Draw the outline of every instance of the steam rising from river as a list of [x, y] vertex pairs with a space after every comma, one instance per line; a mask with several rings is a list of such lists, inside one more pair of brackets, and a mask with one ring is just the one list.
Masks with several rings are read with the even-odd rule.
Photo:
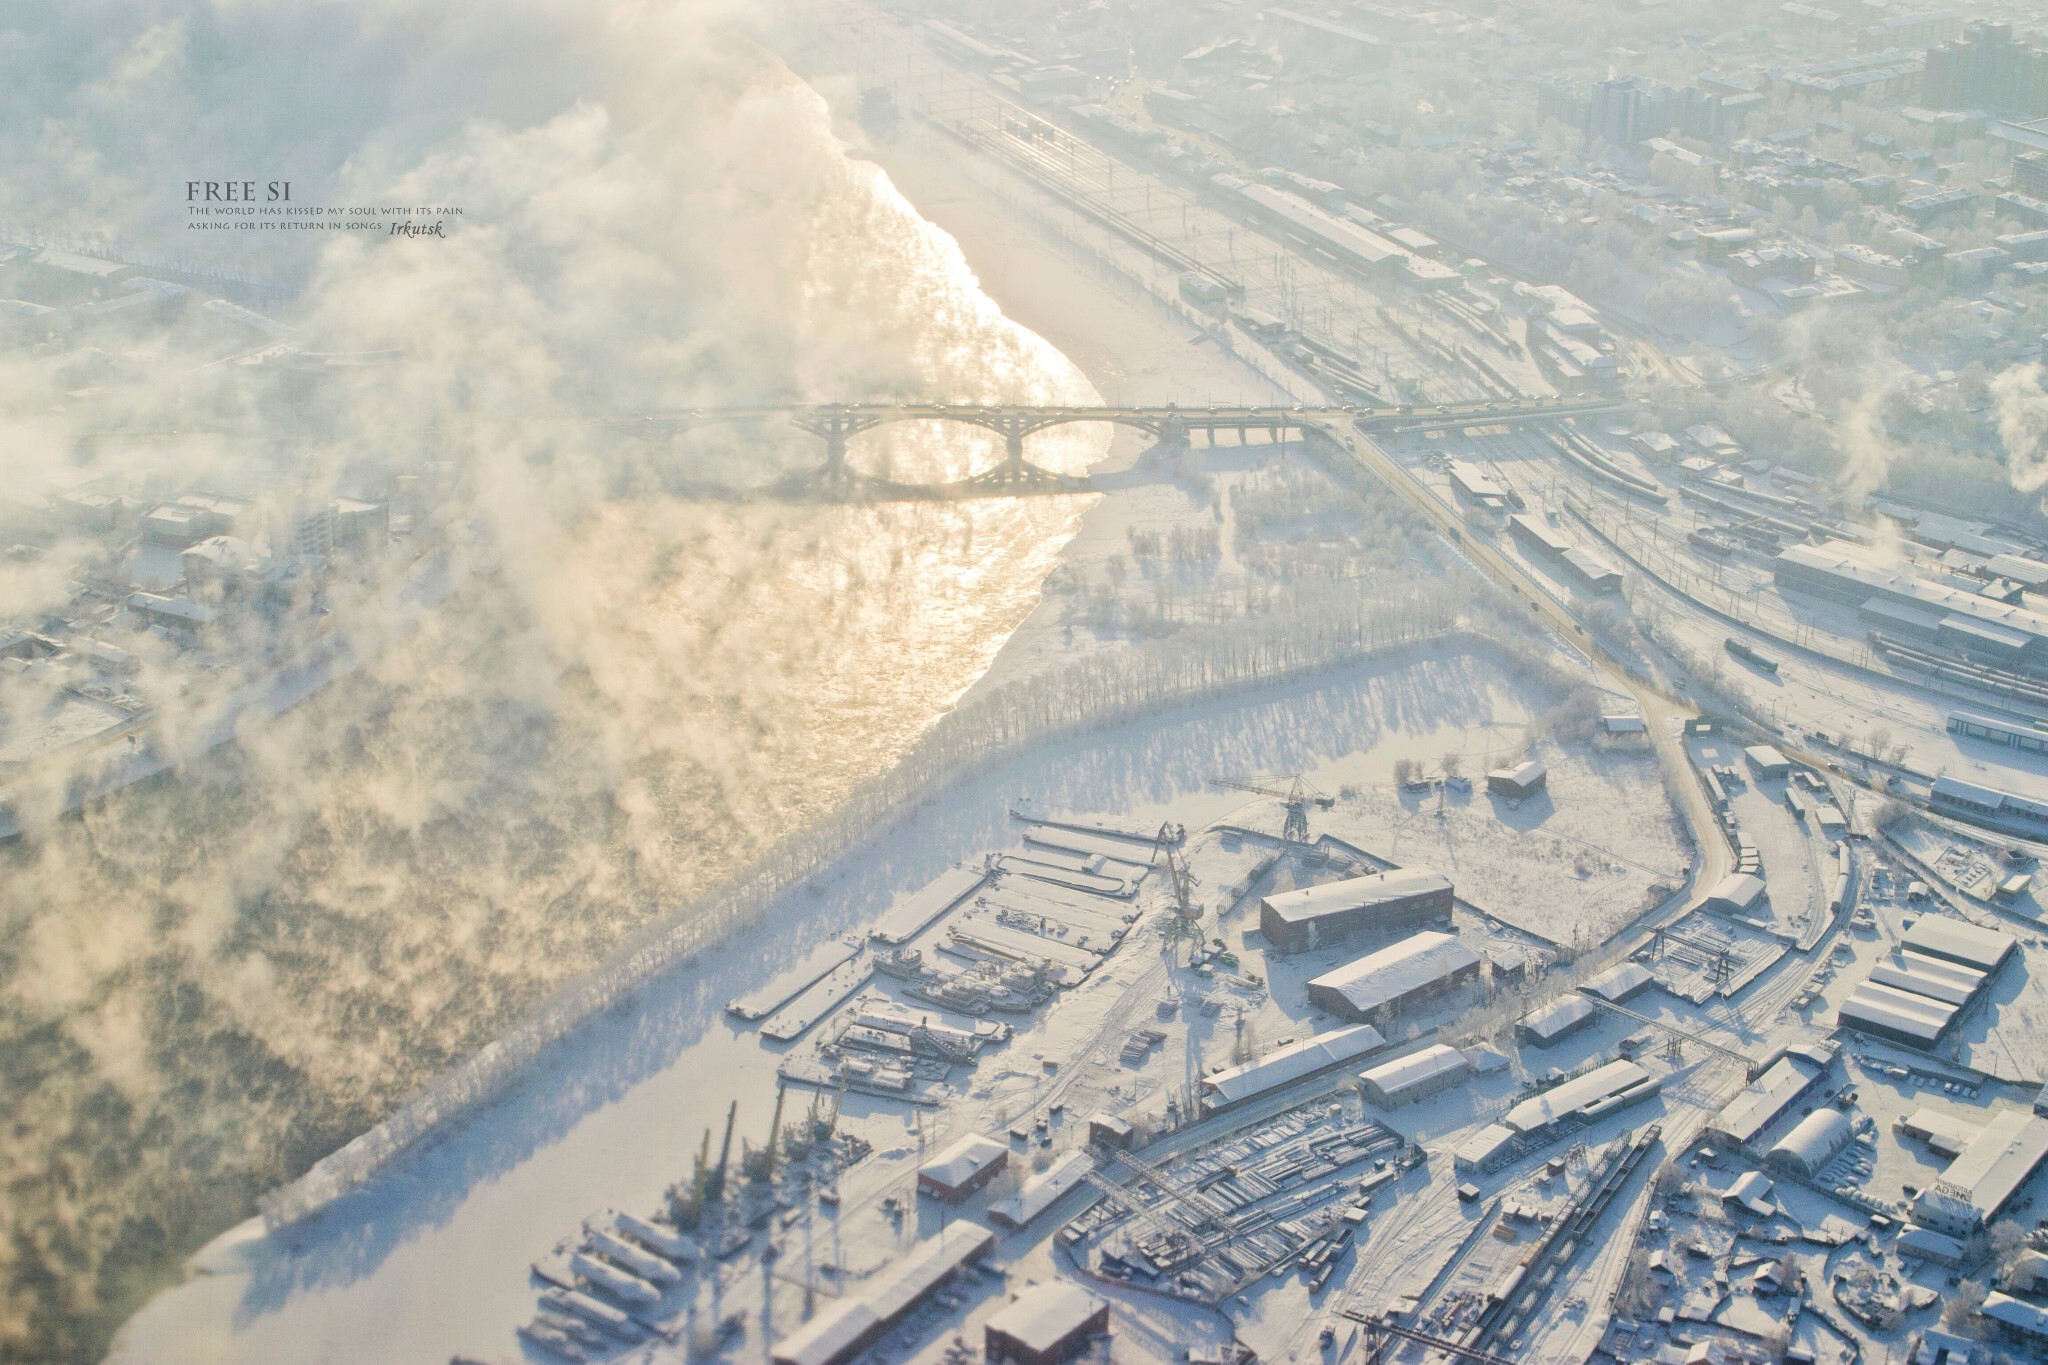
[[[510, 1014], [650, 919], [671, 911], [897, 755], [975, 679], [1029, 607], [1082, 508], [1072, 499], [838, 508], [695, 502], [672, 491], [705, 471], [759, 480], [817, 452], [741, 432], [675, 446], [529, 417], [761, 400], [914, 394], [960, 400], [1093, 401], [1080, 373], [981, 295], [956, 248], [836, 142], [818, 98], [697, 6], [623, 4], [600, 16], [570, 3], [177, 6], [136, 2], [88, 21], [53, 15], [12, 49], [41, 121], [0, 148], [10, 217], [145, 242], [167, 228], [166, 186], [220, 162], [311, 165], [333, 201], [461, 205], [464, 218], [441, 242], [340, 235], [266, 249], [266, 267], [306, 272], [299, 336], [316, 351], [404, 350], [402, 366], [367, 369], [305, 395], [252, 392], [239, 372], [198, 373], [53, 424], [38, 413], [48, 377], [15, 368], [0, 377], [10, 430], [0, 483], [45, 474], [70, 455], [76, 426], [138, 427], [170, 417], [245, 433], [181, 448], [189, 469], [165, 470], [163, 450], [100, 450], [101, 466], [223, 482], [448, 460], [478, 556], [497, 565], [358, 675], [169, 780], [42, 829], [9, 854], [0, 941], [0, 1038], [12, 1124], [1, 1138], [0, 1356], [88, 1358], [183, 1250], [247, 1212], [249, 1198], [362, 1128], [402, 1093], [484, 1041]], [[996, 456], [957, 432], [902, 431], [891, 447], [855, 451], [905, 477], [956, 477]], [[1078, 471], [1104, 448], [1100, 433], [1073, 430], [1033, 445], [1039, 463]], [[60, 580], [28, 568], [0, 571], [0, 605], [47, 600]]]

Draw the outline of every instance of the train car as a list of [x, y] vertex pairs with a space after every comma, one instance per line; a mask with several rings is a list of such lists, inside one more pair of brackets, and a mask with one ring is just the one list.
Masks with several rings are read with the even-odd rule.
[[1775, 675], [1779, 670], [1779, 662], [1773, 658], [1758, 651], [1736, 638], [1730, 637], [1724, 640], [1724, 646], [1728, 653], [1765, 672]]

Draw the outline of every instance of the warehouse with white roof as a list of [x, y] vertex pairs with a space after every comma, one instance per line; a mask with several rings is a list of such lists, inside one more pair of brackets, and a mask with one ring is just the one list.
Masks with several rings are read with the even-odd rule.
[[1426, 868], [1405, 868], [1267, 895], [1260, 900], [1260, 929], [1268, 944], [1280, 951], [1307, 951], [1364, 930], [1382, 934], [1402, 933], [1452, 916], [1453, 888], [1449, 879]]
[[1806, 1096], [1825, 1074], [1825, 1067], [1802, 1056], [1787, 1054], [1774, 1062], [1730, 1102], [1707, 1124], [1710, 1138], [1724, 1147], [1750, 1151], [1768, 1130]]
[[1354, 1025], [1325, 1032], [1282, 1047], [1254, 1061], [1217, 1070], [1202, 1080], [1203, 1095], [1213, 1108], [1234, 1104], [1380, 1050], [1387, 1045], [1384, 1037], [1371, 1025]]
[[1312, 979], [1306, 984], [1310, 1004], [1353, 1021], [1382, 1024], [1399, 1014], [1478, 978], [1481, 959], [1452, 935], [1427, 930]]
[[1903, 946], [1914, 952], [1951, 961], [1987, 974], [1995, 974], [2017, 949], [2017, 940], [2010, 934], [1976, 925], [1948, 916], [1922, 915], [1905, 931]]
[[1865, 981], [1837, 1008], [1837, 1026], [1887, 1039], [1923, 1050], [1939, 1042], [1956, 1015], [1956, 1008], [1950, 1004], [1879, 982]]
[[1653, 984], [1654, 976], [1646, 966], [1632, 962], [1623, 962], [1600, 972], [1580, 986], [1580, 990], [1613, 1003], [1619, 1003], [1628, 1000]]
[[1382, 1106], [1394, 1106], [1418, 1100], [1455, 1084], [1470, 1074], [1471, 1068], [1461, 1051], [1447, 1045], [1437, 1044], [1366, 1070], [1359, 1075], [1360, 1086], [1367, 1099]]
[[1636, 1062], [1618, 1059], [1571, 1079], [1511, 1108], [1503, 1118], [1504, 1126], [1525, 1137], [1540, 1135], [1574, 1122], [1589, 1122], [1627, 1105], [1656, 1095], [1662, 1084]]
[[1599, 1014], [1599, 1007], [1583, 995], [1575, 992], [1529, 1011], [1518, 1023], [1517, 1032], [1522, 1038], [1539, 1046], [1550, 1046], [1589, 1024]]

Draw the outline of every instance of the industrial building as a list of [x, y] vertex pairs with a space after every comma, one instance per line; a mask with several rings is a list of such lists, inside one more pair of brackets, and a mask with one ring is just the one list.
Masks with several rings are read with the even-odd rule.
[[1621, 1003], [1639, 994], [1653, 984], [1655, 979], [1650, 969], [1640, 963], [1623, 962], [1602, 971], [1579, 986], [1581, 992], [1596, 996], [1611, 1003]]
[[1531, 516], [1516, 513], [1508, 518], [1508, 528], [1511, 535], [1532, 557], [1562, 569], [1569, 579], [1594, 592], [1618, 591], [1623, 583], [1619, 568], [1599, 555], [1572, 544]]
[[1946, 916], [1923, 915], [1905, 930], [1902, 946], [1914, 953], [1947, 960], [1985, 973], [1987, 978], [1997, 972], [2018, 948], [2015, 936]]
[[1454, 493], [1463, 500], [1484, 508], [1498, 509], [1506, 506], [1509, 498], [1505, 489], [1477, 466], [1464, 461], [1449, 461], [1448, 474]]
[[2048, 640], [2048, 616], [1977, 593], [1924, 579], [1875, 550], [1839, 540], [1816, 546], [1801, 544], [1788, 547], [1774, 559], [1774, 578], [1779, 586], [1858, 607], [1879, 603], [1889, 608], [1885, 618], [1890, 629], [2005, 662], [2040, 657]]
[[1898, 1131], [1904, 1136], [1922, 1141], [1933, 1151], [1952, 1160], [1961, 1154], [1982, 1131], [1982, 1125], [1941, 1110], [1929, 1107], [1916, 1110], [1898, 1122]]
[[1886, 959], [1881, 960], [1872, 967], [1869, 980], [1925, 996], [1961, 1009], [1969, 1004], [1988, 978], [1984, 972], [1954, 962], [1903, 949]]
[[1471, 1135], [1455, 1150], [1453, 1160], [1454, 1170], [1460, 1174], [1491, 1172], [1513, 1160], [1520, 1151], [1520, 1136], [1513, 1130], [1501, 1124], [1490, 1124]]
[[1834, 1107], [1823, 1107], [1806, 1116], [1766, 1154], [1766, 1162], [1776, 1169], [1811, 1179], [1817, 1176], [1853, 1139], [1853, 1130], [1849, 1117]]
[[1859, 985], [1837, 1010], [1837, 1027], [1865, 1033], [1921, 1049], [1930, 1048], [1941, 1039], [1958, 1012], [1953, 1005], [1878, 982], [1867, 981]]
[[1213, 1108], [1234, 1104], [1317, 1073], [1361, 1058], [1386, 1047], [1386, 1039], [1371, 1025], [1353, 1025], [1318, 1034], [1276, 1050], [1251, 1062], [1217, 1070], [1202, 1080], [1204, 1095]]
[[1453, 889], [1449, 879], [1427, 868], [1414, 867], [1357, 877], [1261, 897], [1260, 930], [1270, 946], [1281, 951], [1308, 951], [1364, 929], [1386, 934], [1412, 931], [1437, 920], [1447, 920], [1452, 913]]
[[1599, 1012], [1598, 1007], [1581, 995], [1573, 993], [1528, 1012], [1517, 1025], [1517, 1032], [1522, 1038], [1539, 1046], [1547, 1047], [1574, 1033], [1591, 1022]]
[[1914, 1218], [1921, 1224], [1958, 1237], [1968, 1237], [1997, 1218], [2048, 1156], [2048, 1119], [2016, 1108], [2003, 1110], [1990, 1119], [1938, 1181], [1919, 1195], [1914, 1204]]
[[1085, 1151], [1073, 1151], [1055, 1161], [1046, 1169], [1025, 1180], [1015, 1195], [991, 1204], [988, 1213], [990, 1221], [1007, 1228], [1016, 1229], [1028, 1225], [1067, 1194], [1085, 1182], [1092, 1168], [1092, 1160]]
[[1359, 1075], [1360, 1088], [1368, 1100], [1384, 1107], [1400, 1105], [1429, 1096], [1458, 1082], [1470, 1074], [1471, 1068], [1461, 1051], [1447, 1045], [1437, 1044], [1369, 1069]]
[[1767, 895], [1767, 886], [1762, 878], [1750, 873], [1736, 872], [1724, 876], [1711, 890], [1702, 907], [1709, 913], [1738, 918], [1751, 917]]
[[1007, 1166], [1008, 1148], [1001, 1143], [979, 1134], [969, 1134], [956, 1141], [918, 1170], [917, 1190], [949, 1203], [961, 1202], [984, 1186]]
[[867, 1349], [923, 1302], [959, 1269], [981, 1256], [995, 1243], [993, 1233], [969, 1221], [954, 1220], [936, 1236], [919, 1243], [876, 1282], [826, 1304], [807, 1322], [777, 1342], [771, 1350], [772, 1365], [841, 1365]]
[[1503, 1118], [1504, 1126], [1525, 1138], [1546, 1136], [1574, 1124], [1590, 1122], [1661, 1091], [1661, 1082], [1634, 1061], [1616, 1060], [1560, 1084], [1512, 1107]]
[[1482, 960], [1452, 935], [1428, 930], [1311, 979], [1306, 985], [1310, 1004], [1356, 1022], [1383, 1023], [1410, 1008], [1478, 978]]
[[1782, 752], [1769, 744], [1759, 744], [1744, 749], [1745, 757], [1757, 775], [1764, 778], [1781, 778], [1789, 776], [1791, 764]]
[[1109, 1304], [1068, 1281], [1052, 1281], [1030, 1287], [986, 1322], [984, 1330], [984, 1358], [992, 1365], [1059, 1365], [1078, 1356], [1090, 1340], [1108, 1332]]
[[2032, 722], [2006, 721], [1974, 714], [1957, 712], [1947, 718], [1947, 732], [2037, 753], [2048, 753], [2048, 729]]
[[1708, 1123], [1708, 1137], [1724, 1147], [1751, 1151], [1764, 1134], [1812, 1091], [1825, 1074], [1826, 1067], [1807, 1056], [1788, 1053], [1770, 1065]]
[[1547, 771], [1543, 765], [1531, 759], [1516, 766], [1494, 770], [1486, 774], [1486, 784], [1490, 792], [1516, 799], [1526, 799], [1547, 787]]

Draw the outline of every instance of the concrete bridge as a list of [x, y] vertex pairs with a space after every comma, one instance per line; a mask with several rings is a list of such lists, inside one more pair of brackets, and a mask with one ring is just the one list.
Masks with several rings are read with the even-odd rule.
[[[1342, 442], [1346, 433], [1374, 434], [1478, 425], [1519, 425], [1615, 410], [1626, 400], [1619, 396], [1384, 407], [1330, 406], [1084, 407], [915, 403], [821, 404], [707, 408], [603, 418], [604, 427], [657, 441], [716, 425], [783, 422], [819, 437], [825, 447], [824, 463], [759, 491], [755, 495], [837, 501], [909, 499], [930, 500], [1065, 494], [1088, 491], [1089, 480], [1050, 471], [1026, 459], [1025, 438], [1048, 428], [1077, 423], [1106, 422], [1146, 431], [1167, 447], [1187, 447], [1195, 432], [1205, 432], [1212, 446], [1221, 432], [1264, 432], [1273, 440], [1312, 432]], [[846, 461], [848, 438], [884, 425], [909, 421], [950, 421], [994, 432], [1003, 438], [1006, 454], [998, 465], [978, 475], [944, 484], [901, 483], [858, 473]]]

